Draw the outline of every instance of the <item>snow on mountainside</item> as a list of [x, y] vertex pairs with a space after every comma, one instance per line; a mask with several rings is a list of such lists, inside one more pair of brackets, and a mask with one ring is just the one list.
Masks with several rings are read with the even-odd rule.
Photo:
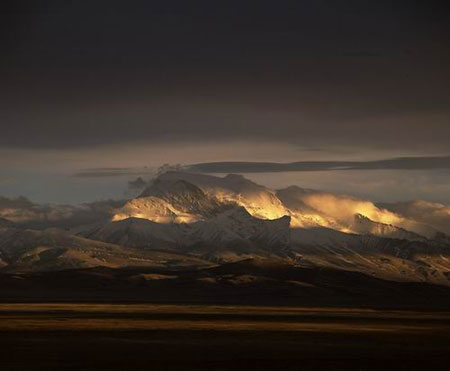
[[183, 179], [178, 179], [172, 180], [161, 177], [155, 180], [152, 185], [144, 190], [140, 197], [145, 197], [150, 196], [157, 197], [171, 204], [173, 207], [186, 213], [207, 217], [215, 214], [225, 207], [214, 195], [208, 195], [195, 185]]
[[[175, 183], [182, 181], [194, 185], [200, 189], [206, 196], [210, 200], [216, 200], [216, 202], [223, 204], [227, 204], [231, 203], [245, 207], [250, 214], [261, 219], [276, 219], [290, 214], [275, 194], [275, 192], [263, 186], [257, 184], [247, 179], [240, 175], [230, 174], [224, 177], [218, 177], [200, 174], [180, 172], [168, 172], [160, 176], [155, 183], [158, 189], [163, 188], [172, 188]], [[154, 184], [149, 187], [145, 190], [141, 196], [146, 196], [153, 193]]]
[[207, 195], [197, 186], [182, 179], [167, 179], [159, 178], [154, 181], [150, 187], [146, 188], [139, 198], [129, 201], [114, 215], [113, 220], [119, 220], [131, 217], [136, 217], [143, 218], [160, 223], [192, 223], [207, 218], [223, 211], [233, 206], [221, 202], [216, 197]]
[[379, 237], [372, 235], [362, 235], [345, 233], [322, 227], [305, 229], [299, 228], [291, 229], [291, 242], [290, 249], [297, 254], [297, 259], [300, 264], [308, 266], [318, 266], [351, 271], [363, 272], [380, 278], [398, 281], [426, 281], [440, 284], [449, 285], [450, 269], [450, 246], [436, 242]]
[[412, 241], [422, 241], [426, 240], [426, 238], [416, 233], [408, 231], [402, 228], [394, 226], [390, 224], [386, 224], [372, 221], [367, 217], [360, 214], [356, 214], [354, 218], [354, 222], [349, 225], [349, 229], [353, 231], [358, 234], [365, 235], [369, 234], [370, 235], [381, 236], [390, 238], [411, 240]]
[[289, 242], [289, 238], [290, 216], [284, 216], [278, 219], [270, 220], [259, 219], [254, 217], [243, 207], [236, 207], [238, 208], [228, 210], [202, 223], [197, 223], [196, 230], [201, 232], [200, 240], [206, 241], [210, 238], [217, 240], [217, 236], [210, 232], [216, 231], [222, 234], [227, 234], [230, 236], [219, 239], [225, 241], [237, 239], [252, 241], [256, 241], [261, 244], [265, 244], [269, 246], [286, 246]]
[[88, 238], [131, 247], [150, 248], [169, 248], [178, 246], [183, 239], [182, 226], [175, 224], [163, 224], [154, 222], [150, 220], [132, 217], [126, 219], [110, 222], [98, 225], [89, 226], [76, 230], [78, 234]]
[[151, 196], [147, 197], [142, 197], [128, 201], [122, 208], [117, 209], [113, 217], [114, 222], [132, 217], [147, 219], [159, 223], [167, 224], [170, 223], [187, 223], [196, 221], [199, 217], [196, 216], [178, 209], [168, 202], [156, 197]]

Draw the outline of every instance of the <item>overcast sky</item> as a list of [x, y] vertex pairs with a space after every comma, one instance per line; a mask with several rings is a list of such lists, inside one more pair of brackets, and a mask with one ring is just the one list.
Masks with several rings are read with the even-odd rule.
[[15, 1], [1, 14], [0, 103], [0, 165], [4, 170], [3, 179], [11, 179], [18, 174], [71, 173], [83, 168], [105, 166], [156, 166], [162, 163], [194, 163], [216, 161], [238, 161], [373, 160], [403, 156], [441, 156], [450, 154], [450, 23], [445, 1], [384, 0], [206, 1], [108, 1]]

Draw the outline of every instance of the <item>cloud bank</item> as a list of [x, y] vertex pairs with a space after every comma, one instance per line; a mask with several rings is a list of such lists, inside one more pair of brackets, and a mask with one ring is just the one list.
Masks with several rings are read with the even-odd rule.
[[186, 166], [186, 170], [207, 173], [248, 173], [281, 172], [312, 171], [362, 170], [385, 170], [389, 169], [408, 170], [421, 170], [450, 169], [450, 156], [445, 156], [441, 157], [408, 157], [371, 161], [303, 161], [287, 163], [253, 162], [222, 162], [200, 163]]

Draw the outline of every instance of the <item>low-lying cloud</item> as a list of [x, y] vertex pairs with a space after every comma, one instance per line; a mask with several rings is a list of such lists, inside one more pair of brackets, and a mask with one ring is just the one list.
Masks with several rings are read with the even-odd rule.
[[431, 202], [421, 200], [419, 201], [380, 204], [380, 206], [385, 208], [401, 216], [434, 226], [444, 232], [450, 235], [450, 206], [439, 203]]
[[0, 217], [26, 228], [44, 229], [51, 227], [56, 227], [66, 229], [72, 228], [81, 225], [107, 220], [114, 214], [113, 209], [120, 207], [126, 202], [123, 200], [107, 200], [88, 203], [76, 206], [72, 205], [56, 204], [37, 204], [22, 196], [15, 198], [0, 197]]

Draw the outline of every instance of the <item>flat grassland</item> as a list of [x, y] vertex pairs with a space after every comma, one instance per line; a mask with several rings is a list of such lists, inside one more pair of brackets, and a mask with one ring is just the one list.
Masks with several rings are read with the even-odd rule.
[[134, 304], [17, 303], [0, 305], [0, 370], [103, 370], [150, 370], [185, 369], [226, 370], [230, 369], [263, 370], [331, 369], [386, 370], [446, 369], [450, 358], [450, 312], [379, 310], [347, 308], [311, 308], [252, 306]]

